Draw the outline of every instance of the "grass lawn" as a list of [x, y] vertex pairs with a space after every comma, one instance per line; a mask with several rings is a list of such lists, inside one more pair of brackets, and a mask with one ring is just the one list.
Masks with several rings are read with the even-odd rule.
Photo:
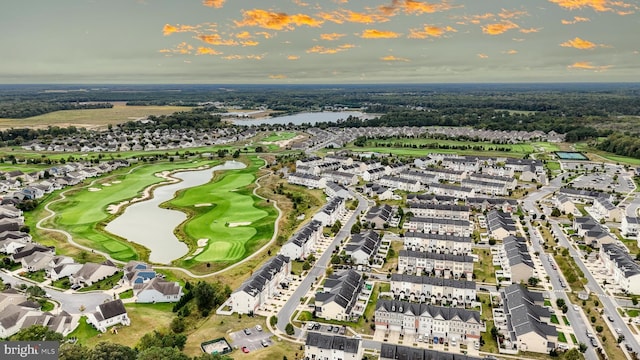
[[570, 336], [573, 344], [577, 344], [575, 345], [579, 344], [579, 343], [576, 337], [573, 333], [570, 333]]
[[[72, 234], [75, 241], [80, 243], [108, 253], [117, 260], [126, 261], [134, 259], [147, 258], [148, 250], [138, 245], [99, 230], [114, 216], [107, 212], [108, 205], [115, 204], [141, 195], [144, 188], [165, 180], [153, 175], [158, 172], [189, 168], [204, 165], [200, 162], [196, 163], [191, 162], [187, 163], [164, 162], [148, 165], [143, 165], [129, 169], [122, 169], [97, 181], [98, 182], [91, 187], [101, 189], [100, 191], [89, 191], [87, 187], [76, 188], [65, 193], [66, 199], [53, 204], [49, 207], [58, 214], [53, 219], [47, 226], [65, 230]], [[108, 182], [111, 186], [102, 186]]]
[[42, 305], [40, 310], [43, 312], [46, 312], [54, 310], [55, 304], [50, 301], [45, 301]]
[[131, 289], [129, 289], [119, 294], [119, 298], [122, 299], [128, 299], [133, 297], [133, 290]]
[[490, 329], [494, 327], [494, 320], [489, 320], [485, 322], [487, 330], [481, 334], [484, 341], [484, 345], [480, 349], [481, 351], [494, 354], [498, 354], [498, 345], [496, 339], [491, 336]]
[[119, 281], [123, 277], [124, 273], [120, 271], [115, 274], [111, 276], [101, 280], [87, 287], [84, 287], [78, 290], [79, 292], [83, 292], [95, 290], [105, 290], [113, 288]]
[[[192, 260], [184, 261], [187, 265], [191, 262], [217, 262], [224, 266], [237, 262], [253, 252], [271, 239], [274, 229], [274, 223], [278, 213], [272, 205], [252, 194], [257, 171], [265, 162], [255, 156], [250, 156], [248, 168], [236, 170], [228, 170], [215, 175], [214, 182], [180, 191], [176, 198], [164, 203], [166, 207], [183, 211], [190, 215], [187, 221], [180, 225], [178, 232], [184, 234], [188, 243], [195, 244], [198, 239], [210, 239], [203, 252], [198, 255]], [[212, 204], [211, 206], [195, 206], [203, 203]]]
[[495, 273], [495, 267], [493, 266], [491, 253], [489, 249], [473, 248], [472, 253], [479, 256], [479, 261], [474, 266], [474, 270], [475, 280], [481, 282], [494, 283], [496, 282]]
[[550, 300], [549, 299], [545, 299], [544, 302], [544, 306], [547, 307], [551, 307], [552, 305]]
[[66, 338], [72, 338], [74, 337], [78, 339], [78, 343], [81, 344], [86, 345], [88, 340], [96, 337], [100, 332], [86, 322], [87, 319], [86, 316], [82, 316], [79, 320], [78, 327], [71, 333]]
[[71, 285], [69, 278], [70, 277], [65, 277], [58, 280], [52, 281], [51, 285], [54, 287], [65, 290], [70, 289]]
[[22, 273], [24, 277], [39, 283], [44, 281], [46, 278], [46, 274], [45, 270], [38, 270], [40, 271]]
[[635, 309], [627, 309], [626, 312], [629, 317], [637, 317], [639, 314], [639, 310]]
[[111, 109], [93, 109], [63, 110], [23, 119], [12, 119], [0, 118], [0, 128], [25, 127], [40, 127], [45, 128], [48, 126], [65, 126], [73, 125], [77, 127], [85, 127], [90, 128], [103, 127], [109, 124], [116, 124], [131, 121], [131, 118], [136, 118], [145, 117], [149, 115], [166, 115], [181, 111], [189, 111], [191, 107], [167, 106], [127, 106], [123, 104], [116, 103]]
[[563, 315], [562, 317], [563, 321], [566, 326], [570, 326], [570, 323], [567, 317]]
[[275, 132], [269, 135], [262, 139], [263, 142], [273, 142], [283, 140], [288, 140], [293, 138], [297, 135], [296, 132], [290, 132], [285, 131], [281, 132]]
[[560, 163], [557, 161], [547, 161], [545, 167], [551, 171], [554, 172], [558, 172], [561, 170]]
[[612, 162], [616, 163], [633, 165], [635, 166], [640, 165], [640, 159], [629, 157], [622, 156], [611, 153], [606, 152], [590, 147], [585, 143], [576, 143], [575, 146], [576, 151], [588, 152], [588, 155], [590, 159], [595, 157], [595, 161], [601, 160], [603, 158]]
[[558, 337], [558, 342], [565, 343], [567, 343], [567, 340], [565, 334], [563, 332], [559, 332], [557, 333]]
[[550, 322], [555, 324], [559, 324], [559, 321], [556, 315], [555, 314], [550, 316]]
[[402, 251], [403, 245], [403, 241], [391, 241], [391, 246], [390, 248], [394, 250], [395, 256], [386, 261], [383, 266], [380, 270], [382, 272], [388, 272], [390, 271], [395, 274], [398, 263], [398, 256], [401, 249]]

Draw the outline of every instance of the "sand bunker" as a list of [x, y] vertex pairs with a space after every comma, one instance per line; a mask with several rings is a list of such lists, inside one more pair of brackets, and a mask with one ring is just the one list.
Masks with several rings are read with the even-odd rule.
[[104, 183], [100, 185], [107, 187], [112, 185], [109, 183]]
[[87, 189], [89, 190], [88, 191], [92, 192], [101, 191], [101, 189], [99, 188], [91, 187]]
[[237, 222], [233, 223], [229, 223], [228, 226], [229, 227], [234, 227], [250, 225], [252, 223], [250, 222]]
[[202, 247], [206, 246], [209, 240], [210, 239], [204, 238], [197, 240], [197, 244], [199, 248]]
[[202, 203], [200, 204], [195, 204], [194, 207], [203, 207], [209, 206], [213, 205], [210, 203]]
[[122, 182], [118, 180], [114, 180], [113, 182], [112, 180], [112, 184], [118, 184]]

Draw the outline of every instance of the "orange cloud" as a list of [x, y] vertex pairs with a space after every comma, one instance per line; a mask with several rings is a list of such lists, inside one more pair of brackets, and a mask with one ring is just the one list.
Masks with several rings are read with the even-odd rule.
[[173, 49], [163, 49], [159, 50], [160, 53], [171, 54], [183, 54], [181, 55], [191, 54], [194, 49], [192, 45], [188, 44], [185, 42], [181, 42]]
[[510, 19], [512, 18], [517, 19], [521, 17], [521, 16], [525, 16], [528, 15], [528, 11], [516, 10], [508, 10], [502, 9], [500, 13], [498, 13], [498, 16], [503, 19]]
[[342, 37], [346, 36], [346, 34], [334, 33], [327, 33], [323, 34], [320, 34], [320, 37], [322, 40], [331, 41], [339, 39]]
[[496, 18], [495, 14], [490, 13], [486, 13], [484, 14], [480, 14], [469, 16], [467, 16], [455, 17], [461, 19], [461, 20], [457, 22], [462, 25], [466, 24], [467, 22], [473, 24], [479, 24], [483, 21], [481, 20], [487, 20], [494, 19]]
[[627, 9], [632, 8], [636, 9], [639, 7], [617, 0], [548, 0], [551, 2], [556, 4], [561, 7], [572, 10], [580, 9], [585, 8], [590, 8], [597, 12], [605, 12], [623, 9]]
[[498, 35], [512, 29], [518, 28], [520, 27], [516, 24], [510, 21], [503, 21], [499, 23], [488, 24], [484, 26], [482, 26], [483, 33], [491, 35]]
[[202, 3], [204, 6], [218, 8], [222, 8], [226, 0], [203, 0]]
[[441, 37], [448, 32], [456, 32], [458, 31], [449, 26], [444, 27], [440, 27], [427, 25], [420, 29], [410, 29], [410, 33], [407, 38], [422, 39], [432, 37]]
[[266, 56], [262, 55], [249, 55], [245, 56], [239, 55], [230, 55], [222, 57], [222, 59], [229, 60], [240, 60], [244, 59], [257, 60], [261, 60]]
[[249, 32], [245, 31], [240, 33], [239, 33], [234, 36], [239, 39], [251, 39], [252, 37], [252, 36]]
[[409, 62], [410, 60], [406, 58], [398, 57], [392, 55], [388, 55], [380, 58], [382, 61], [395, 62], [399, 62], [397, 61], [404, 62]]
[[569, 70], [570, 69], [595, 70], [596, 72], [603, 71], [604, 71], [612, 67], [611, 65], [601, 66], [594, 65], [590, 62], [576, 62], [573, 64], [568, 66]]
[[588, 18], [575, 16], [573, 19], [574, 20], [568, 20], [562, 19], [561, 22], [562, 24], [567, 25], [574, 24], [580, 22], [587, 22], [591, 20]]
[[517, 54], [518, 52], [517, 50], [511, 49], [510, 50], [504, 51], [503, 52], [504, 54], [513, 55]]
[[201, 26], [181, 25], [177, 25], [165, 24], [163, 28], [163, 34], [164, 36], [168, 36], [174, 33], [189, 32], [196, 32], [199, 28]]
[[259, 35], [263, 36], [265, 39], [269, 39], [273, 37], [274, 36], [270, 33], [266, 32], [257, 32], [254, 34]]
[[336, 23], [341, 24], [345, 22], [356, 23], [362, 23], [366, 24], [386, 22], [389, 21], [389, 17], [382, 14], [368, 13], [364, 13], [356, 12], [349, 10], [340, 10], [329, 13], [321, 13], [317, 15], [324, 20]]
[[315, 46], [305, 51], [308, 53], [329, 54], [333, 54], [347, 50], [355, 47], [355, 45], [351, 44], [344, 44], [334, 48], [329, 48], [322, 46]]
[[520, 29], [519, 32], [527, 34], [530, 33], [536, 33], [543, 29], [541, 28], [522, 28], [524, 29]]
[[476, 55], [478, 56], [478, 57], [482, 59], [484, 59], [489, 58], [489, 56], [485, 54], [481, 53], [480, 53]]
[[196, 38], [208, 44], [213, 45], [215, 45], [234, 46], [239, 44], [234, 40], [232, 39], [222, 39], [220, 35], [218, 34], [210, 34], [206, 35], [202, 34], [203, 35], [198, 35], [194, 38]]
[[297, 5], [302, 7], [306, 7], [309, 6], [309, 3], [306, 3], [300, 0], [293, 0], [293, 3]]
[[418, 15], [426, 13], [432, 13], [444, 11], [452, 9], [453, 7], [445, 1], [438, 4], [434, 4], [413, 0], [393, 0], [391, 5], [381, 6], [378, 8], [380, 12], [388, 16], [392, 16], [396, 14], [397, 11], [400, 10], [407, 14], [414, 14]]
[[269, 75], [269, 78], [272, 79], [286, 79], [287, 77], [286, 75], [282, 74], [276, 74], [272, 75]]
[[250, 40], [245, 40], [240, 42], [241, 45], [246, 47], [247, 46], [255, 46], [259, 45], [259, 43], [258, 41]]
[[401, 34], [391, 31], [386, 31], [371, 29], [365, 29], [360, 36], [362, 38], [368, 39], [379, 38], [396, 38], [400, 37]]
[[590, 41], [582, 39], [578, 37], [575, 38], [567, 41], [560, 44], [560, 46], [565, 47], [572, 47], [578, 49], [585, 50], [590, 50], [595, 48], [600, 45], [598, 45]]
[[290, 55], [286, 57], [288, 58], [286, 59], [291, 60], [297, 60], [301, 58], [299, 56], [291, 55]]
[[251, 10], [243, 11], [243, 19], [240, 21], [234, 21], [237, 27], [250, 26], [255, 26], [272, 30], [292, 30], [296, 26], [300, 26], [304, 25], [312, 27], [318, 27], [324, 22], [303, 14], [294, 14], [290, 15], [285, 13], [279, 13], [267, 11], [259, 9], [255, 9]]
[[197, 50], [196, 55], [219, 55], [223, 53], [208, 47], [198, 47]]

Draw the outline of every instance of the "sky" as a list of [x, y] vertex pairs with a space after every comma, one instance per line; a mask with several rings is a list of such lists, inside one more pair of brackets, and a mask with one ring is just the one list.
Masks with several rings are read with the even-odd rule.
[[640, 82], [640, 0], [321, 0], [258, 0], [5, 0], [0, 7], [0, 84], [32, 83], [299, 84], [561, 82]]

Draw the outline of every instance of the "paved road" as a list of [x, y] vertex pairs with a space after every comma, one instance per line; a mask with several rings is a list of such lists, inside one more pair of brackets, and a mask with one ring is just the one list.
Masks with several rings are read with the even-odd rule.
[[[340, 243], [344, 239], [350, 235], [350, 229], [357, 220], [361, 213], [367, 209], [369, 205], [369, 201], [357, 193], [353, 192], [359, 202], [358, 206], [351, 217], [349, 218], [335, 237], [332, 243], [327, 248], [325, 252], [321, 255], [289, 299], [285, 304], [277, 315], [278, 321], [276, 328], [285, 333], [285, 326], [290, 322], [290, 319], [300, 302], [300, 298], [305, 296], [315, 281], [323, 276], [328, 265], [333, 251]], [[296, 336], [300, 336], [300, 331], [296, 327]]]
[[585, 275], [588, 281], [587, 288], [598, 296], [605, 310], [605, 313], [613, 318], [614, 322], [612, 323], [605, 319], [611, 329], [619, 326], [625, 338], [625, 343], [629, 344], [635, 352], [639, 352], [640, 345], [634, 335], [633, 335], [616, 309], [619, 307], [614, 298], [606, 293], [590, 272], [584, 263], [580, 253], [578, 253], [568, 240], [560, 227], [557, 223], [552, 222], [552, 232], [560, 239], [559, 244], [564, 247], [568, 247], [570, 255], [575, 261]]
[[[51, 298], [61, 304], [62, 310], [66, 311], [71, 314], [81, 314], [80, 307], [84, 306], [85, 312], [93, 312], [97, 306], [105, 302], [105, 300], [112, 300], [113, 298], [109, 295], [103, 292], [79, 293], [67, 293], [52, 289], [44, 286], [44, 290], [51, 295]], [[13, 286], [24, 284], [28, 286], [34, 285], [34, 283], [13, 277], [13, 275], [0, 271], [0, 276], [4, 283], [9, 283]]]

